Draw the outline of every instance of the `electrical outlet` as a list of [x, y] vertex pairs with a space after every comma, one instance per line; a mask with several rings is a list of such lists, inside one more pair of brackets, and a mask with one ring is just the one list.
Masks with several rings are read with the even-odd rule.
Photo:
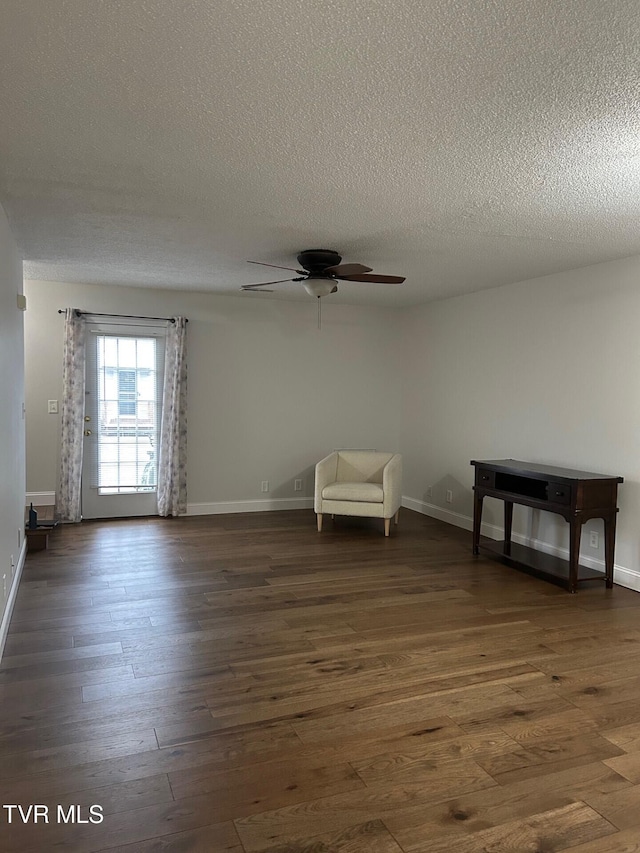
[[269, 484], [268, 480], [265, 480], [261, 482], [261, 490], [264, 494], [265, 493], [269, 491]]
[[294, 482], [294, 491], [301, 491], [303, 487], [303, 483], [302, 479], [295, 479]]
[[426, 489], [426, 497], [432, 498], [432, 486], [428, 486]]
[[453, 501], [453, 494], [452, 490], [447, 490], [446, 493], [446, 502], [448, 503], [452, 503]]
[[7, 589], [7, 577], [6, 573], [4, 573], [2, 578], [3, 584], [3, 597], [6, 601]]
[[57, 414], [58, 412], [58, 400], [48, 400], [48, 413], [51, 414]]
[[599, 533], [596, 531], [590, 531], [590, 536], [589, 543], [590, 547], [597, 549], [599, 546]]

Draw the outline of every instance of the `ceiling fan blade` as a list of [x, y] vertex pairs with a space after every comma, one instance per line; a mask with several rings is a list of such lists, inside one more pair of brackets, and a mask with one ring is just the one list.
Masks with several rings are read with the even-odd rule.
[[397, 276], [370, 274], [357, 274], [353, 275], [338, 276], [343, 280], [350, 281], [377, 283], [400, 284], [405, 281], [405, 277]]
[[296, 272], [300, 274], [306, 274], [305, 271], [295, 268], [291, 268], [262, 262], [252, 261], [251, 260], [246, 262], [259, 265], [263, 265], [275, 268], [288, 270]]
[[259, 283], [240, 286], [242, 290], [251, 290], [260, 288], [269, 285], [291, 281], [297, 280], [295, 279], [285, 279], [287, 280], [268, 281], [270, 282]]
[[327, 268], [325, 272], [339, 277], [364, 273], [371, 272], [373, 268], [357, 263], [352, 263], [350, 264], [342, 264]]

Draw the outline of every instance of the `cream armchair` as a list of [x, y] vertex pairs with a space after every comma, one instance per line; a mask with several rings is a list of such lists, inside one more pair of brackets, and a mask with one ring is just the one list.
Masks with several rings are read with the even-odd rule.
[[317, 515], [318, 531], [322, 530], [323, 514], [384, 518], [384, 535], [389, 537], [391, 517], [397, 524], [402, 492], [402, 459], [401, 454], [366, 450], [340, 450], [331, 453], [316, 465], [315, 478], [314, 509]]

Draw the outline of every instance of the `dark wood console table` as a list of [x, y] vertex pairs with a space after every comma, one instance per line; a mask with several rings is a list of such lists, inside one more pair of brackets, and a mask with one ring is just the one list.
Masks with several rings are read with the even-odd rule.
[[[579, 583], [604, 579], [607, 588], [613, 587], [613, 576], [618, 484], [623, 482], [623, 478], [513, 460], [470, 461], [475, 467], [473, 538], [473, 554], [478, 556], [480, 547], [516, 567], [564, 586], [575, 594]], [[514, 503], [562, 515], [570, 524], [570, 557], [568, 561], [511, 542], [513, 507]], [[580, 540], [583, 522], [593, 518], [603, 518], [604, 524], [605, 574], [579, 565]], [[480, 543], [480, 535], [483, 500], [485, 496], [497, 498], [504, 501], [504, 519], [505, 537], [503, 542]]]

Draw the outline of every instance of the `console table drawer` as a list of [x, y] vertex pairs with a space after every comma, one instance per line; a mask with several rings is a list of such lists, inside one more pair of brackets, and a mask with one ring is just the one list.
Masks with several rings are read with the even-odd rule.
[[571, 486], [567, 484], [549, 482], [547, 486], [547, 497], [550, 503], [559, 504], [569, 504], [571, 500]]
[[493, 489], [495, 486], [495, 472], [490, 470], [478, 468], [476, 471], [476, 484], [483, 487]]

